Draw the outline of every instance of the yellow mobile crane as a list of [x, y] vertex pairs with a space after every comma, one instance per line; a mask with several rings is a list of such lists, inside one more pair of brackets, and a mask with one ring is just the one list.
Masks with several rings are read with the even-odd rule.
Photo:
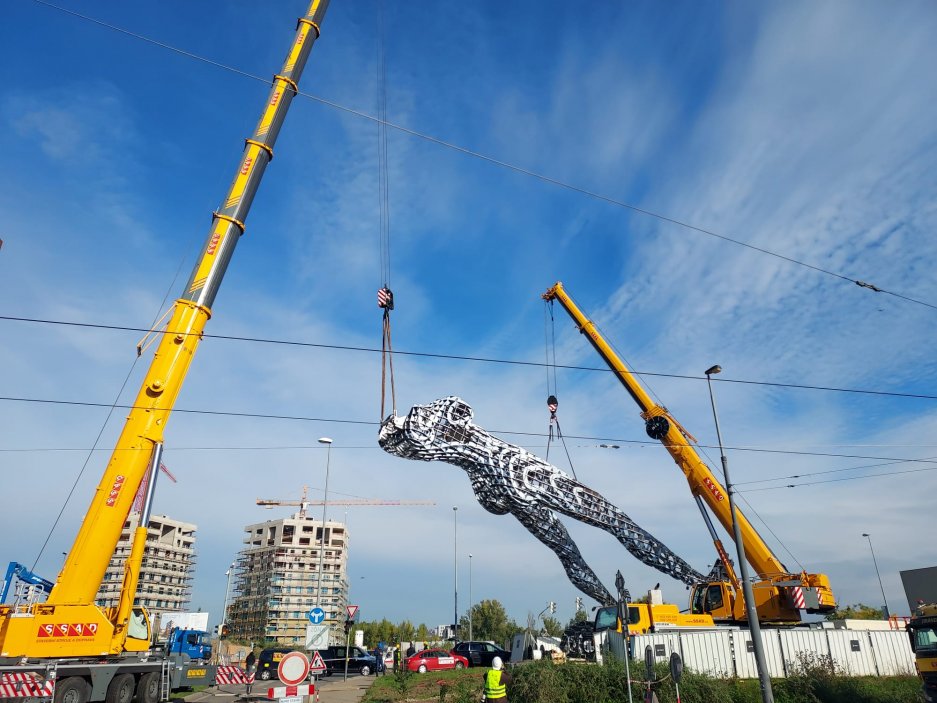
[[922, 689], [924, 700], [928, 703], [937, 703], [937, 603], [921, 603], [914, 611], [907, 627], [912, 649], [915, 655], [915, 664], [923, 685]]
[[[145, 609], [133, 605], [147, 534], [147, 524], [162, 447], [164, 429], [201, 338], [215, 298], [267, 164], [272, 160], [274, 145], [327, 10], [329, 0], [312, 0], [304, 16], [299, 18], [291, 48], [279, 73], [274, 76], [268, 99], [252, 137], [247, 140], [233, 182], [213, 220], [203, 248], [182, 296], [177, 300], [164, 330], [160, 332], [156, 352], [65, 563], [46, 602], [20, 607], [0, 605], [0, 675], [8, 681], [32, 674], [48, 694], [48, 682], [56, 680], [55, 700], [82, 703], [89, 700], [128, 701], [134, 694], [141, 703], [151, 703], [168, 695], [171, 684], [166, 677], [175, 668], [150, 652], [150, 625]], [[105, 609], [95, 605], [95, 598], [137, 490], [149, 470], [150, 479], [145, 505], [126, 565], [118, 606]], [[2, 667], [26, 661], [26, 666]]]
[[[747, 620], [742, 589], [706, 509], [710, 509], [727, 532], [732, 535], [732, 521], [726, 491], [692, 445], [695, 440], [673, 417], [666, 408], [654, 402], [617, 354], [558, 282], [543, 294], [543, 300], [559, 302], [639, 406], [648, 436], [661, 442], [685, 476], [716, 547], [719, 559], [709, 582], [697, 584], [691, 590], [691, 613], [710, 614], [716, 622], [741, 623]], [[747, 559], [759, 576], [753, 587], [756, 609], [762, 622], [791, 624], [801, 621], [801, 612], [823, 613], [835, 610], [836, 602], [825, 574], [792, 573], [785, 567], [737, 507], [737, 514]]]

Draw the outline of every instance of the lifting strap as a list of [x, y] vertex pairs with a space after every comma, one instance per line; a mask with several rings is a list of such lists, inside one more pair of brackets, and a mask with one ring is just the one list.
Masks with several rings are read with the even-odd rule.
[[385, 419], [385, 409], [386, 387], [388, 376], [390, 381], [391, 403], [392, 412], [396, 416], [396, 407], [391, 338], [390, 312], [394, 307], [393, 292], [385, 286], [377, 291], [378, 307], [383, 308], [382, 356], [381, 399], [380, 421]]
[[550, 412], [548, 431], [548, 439], [545, 457], [549, 461], [549, 452], [554, 436], [554, 424], [556, 427], [556, 438], [561, 440], [574, 478], [578, 478], [564, 439], [556, 412], [558, 408], [558, 400], [555, 394], [557, 389], [556, 374], [555, 323], [553, 313], [553, 300], [545, 302], [544, 314], [546, 367], [547, 379], [547, 390], [548, 394], [547, 405]]
[[549, 426], [548, 429], [548, 440], [545, 459], [549, 460], [549, 453], [551, 444], [554, 437], [554, 424], [556, 425], [557, 433], [557, 437], [561, 437], [561, 431], [556, 413], [558, 406], [558, 400], [555, 395], [548, 395], [547, 406], [550, 412]]
[[556, 436], [562, 443], [569, 465], [574, 477], [579, 480], [572, 462], [560, 425], [556, 412], [558, 408], [558, 401], [555, 395], [551, 394], [547, 400], [547, 406], [550, 412], [548, 440], [545, 459], [549, 460], [549, 452], [551, 443], [554, 437], [553, 425], [556, 425]]

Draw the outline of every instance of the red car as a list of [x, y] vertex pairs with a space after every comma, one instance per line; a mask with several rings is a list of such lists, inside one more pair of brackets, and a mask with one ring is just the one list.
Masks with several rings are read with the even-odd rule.
[[435, 671], [453, 669], [462, 669], [468, 666], [467, 659], [457, 654], [438, 649], [428, 649], [417, 653], [405, 660], [406, 670], [422, 673], [429, 671]]

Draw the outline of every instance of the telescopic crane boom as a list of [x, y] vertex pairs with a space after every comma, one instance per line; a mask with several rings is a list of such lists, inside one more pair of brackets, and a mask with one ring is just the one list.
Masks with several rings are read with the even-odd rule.
[[[133, 606], [146, 537], [148, 515], [166, 425], [199, 344], [214, 301], [239, 237], [244, 233], [246, 218], [266, 167], [273, 157], [273, 148], [327, 10], [329, 0], [312, 0], [304, 16], [299, 18], [291, 48], [279, 72], [274, 76], [269, 96], [253, 135], [248, 139], [229, 190], [213, 217], [206, 241], [181, 297], [176, 301], [165, 329], [159, 333], [156, 352], [72, 547], [47, 601], [32, 607], [27, 613], [11, 612], [11, 608], [0, 606], [0, 657], [97, 656], [149, 649], [149, 630], [144, 611]], [[95, 605], [95, 598], [136, 493], [149, 469], [150, 474], [149, 495], [127, 562], [119, 607], [105, 610]], [[66, 637], [56, 636], [57, 631], [71, 633]]]
[[[743, 596], [738, 581], [704, 506], [708, 507], [730, 536], [733, 532], [731, 515], [725, 489], [691, 444], [696, 441], [673, 417], [665, 407], [655, 403], [603, 336], [570, 297], [561, 283], [557, 283], [541, 296], [547, 301], [558, 301], [613, 372], [640, 409], [649, 436], [661, 442], [685, 476], [714, 541], [726, 576], [720, 580], [694, 586], [691, 597], [691, 608], [694, 613], [711, 613], [715, 621], [740, 622], [746, 620]], [[809, 613], [835, 610], [835, 599], [825, 574], [790, 573], [738, 508], [737, 514], [747, 559], [761, 580], [754, 584], [754, 595], [759, 617], [766, 622], [799, 622], [801, 609]]]

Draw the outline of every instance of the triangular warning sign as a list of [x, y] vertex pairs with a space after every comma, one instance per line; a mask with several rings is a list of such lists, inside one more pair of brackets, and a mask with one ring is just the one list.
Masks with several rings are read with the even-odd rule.
[[346, 605], [347, 618], [350, 620], [354, 619], [355, 616], [359, 609], [359, 605]]
[[310, 672], [317, 673], [326, 670], [326, 666], [323, 660], [319, 651], [315, 651], [312, 656], [310, 660]]

